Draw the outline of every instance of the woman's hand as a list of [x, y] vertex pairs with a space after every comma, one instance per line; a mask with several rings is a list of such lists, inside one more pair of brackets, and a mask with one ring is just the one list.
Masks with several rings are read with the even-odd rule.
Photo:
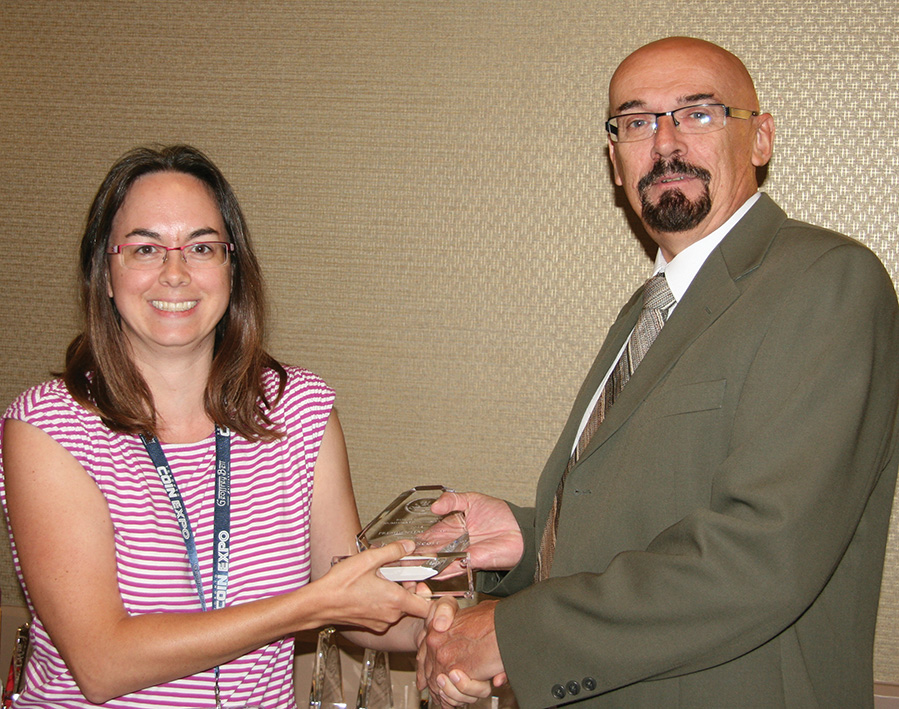
[[442, 674], [438, 675], [436, 682], [440, 689], [436, 698], [442, 707], [456, 707], [476, 702], [491, 695], [492, 689], [492, 682], [483, 680], [473, 680], [460, 670], [454, 669], [448, 675]]
[[384, 579], [378, 570], [384, 565], [398, 560], [414, 550], [414, 543], [408, 539], [347, 557], [342, 559], [315, 583], [325, 595], [324, 601], [327, 606], [318, 612], [325, 614], [330, 623], [360, 626], [376, 632], [383, 632], [406, 615], [422, 618], [427, 617], [431, 604], [426, 598], [415, 594], [401, 585]]

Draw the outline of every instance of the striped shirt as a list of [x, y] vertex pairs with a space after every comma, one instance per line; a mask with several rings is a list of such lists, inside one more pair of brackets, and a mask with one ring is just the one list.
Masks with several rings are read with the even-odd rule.
[[[94, 415], [73, 400], [61, 380], [52, 380], [26, 391], [9, 408], [4, 417], [21, 420], [38, 427], [68, 450], [94, 480], [106, 498], [113, 524], [119, 591], [129, 614], [199, 612], [200, 606], [185, 548], [171, 504], [140, 438], [112, 432]], [[286, 436], [271, 442], [250, 442], [232, 433], [231, 450], [232, 477], [230, 574], [227, 605], [238, 604], [294, 590], [310, 581], [309, 519], [314, 466], [335, 395], [320, 378], [305, 370], [289, 367], [286, 391], [270, 418]], [[293, 639], [285, 638], [221, 666], [220, 685], [223, 703], [230, 706], [249, 706], [276, 709], [296, 707], [292, 683]], [[176, 478], [195, 534], [207, 604], [211, 606], [215, 436], [195, 443], [162, 445]], [[26, 668], [25, 689], [15, 707], [92, 707], [79, 690], [34, 609], [26, 587], [25, 594], [32, 616], [32, 655]], [[206, 708], [214, 706], [214, 673], [208, 671], [125, 695], [102, 705], [116, 709], [152, 707]], [[269, 370], [263, 378], [271, 401], [276, 392], [277, 376]], [[0, 462], [0, 498], [6, 512], [6, 499]], [[14, 563], [21, 582], [21, 570], [13, 542]]]

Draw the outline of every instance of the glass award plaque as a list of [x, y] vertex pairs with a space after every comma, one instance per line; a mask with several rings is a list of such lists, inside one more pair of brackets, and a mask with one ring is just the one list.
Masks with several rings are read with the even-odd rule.
[[387, 652], [370, 649], [366, 649], [363, 656], [361, 670], [360, 684], [357, 694], [356, 709], [394, 709], [394, 704], [388, 654]]
[[29, 650], [30, 636], [30, 623], [26, 622], [17, 629], [14, 648], [12, 653], [10, 667], [6, 685], [2, 695], [2, 707], [12, 706], [18, 698], [22, 688], [24, 677], [24, 669]]
[[341, 662], [334, 627], [326, 627], [319, 632], [313, 667], [312, 685], [310, 690], [309, 709], [346, 709], [343, 692]]
[[389, 580], [400, 582], [426, 582], [433, 596], [453, 596], [470, 598], [474, 597], [474, 586], [468, 559], [469, 538], [463, 512], [454, 512], [444, 516], [431, 512], [430, 506], [448, 489], [439, 485], [416, 486], [402, 493], [357, 534], [357, 546], [360, 551], [407, 539], [415, 542], [415, 550], [404, 558], [380, 568], [381, 574]]

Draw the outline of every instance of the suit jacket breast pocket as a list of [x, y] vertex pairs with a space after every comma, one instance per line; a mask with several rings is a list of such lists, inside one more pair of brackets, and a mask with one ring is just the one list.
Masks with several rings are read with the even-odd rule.
[[678, 385], [659, 393], [659, 395], [647, 401], [653, 419], [719, 409], [723, 406], [727, 382], [726, 378], [717, 380]]

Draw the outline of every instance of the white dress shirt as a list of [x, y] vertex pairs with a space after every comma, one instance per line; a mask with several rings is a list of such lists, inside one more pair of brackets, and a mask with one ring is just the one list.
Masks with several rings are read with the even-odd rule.
[[[756, 192], [721, 226], [706, 236], [690, 245], [674, 257], [670, 263], [666, 261], [660, 249], [657, 255], [652, 276], [664, 273], [675, 300], [668, 312], [668, 317], [672, 313], [709, 255], [720, 243], [733, 227], [746, 213], [759, 198], [760, 193]], [[626, 341], [588, 405], [582, 419], [572, 450], [573, 454], [581, 435], [613, 369], [627, 346]]]

